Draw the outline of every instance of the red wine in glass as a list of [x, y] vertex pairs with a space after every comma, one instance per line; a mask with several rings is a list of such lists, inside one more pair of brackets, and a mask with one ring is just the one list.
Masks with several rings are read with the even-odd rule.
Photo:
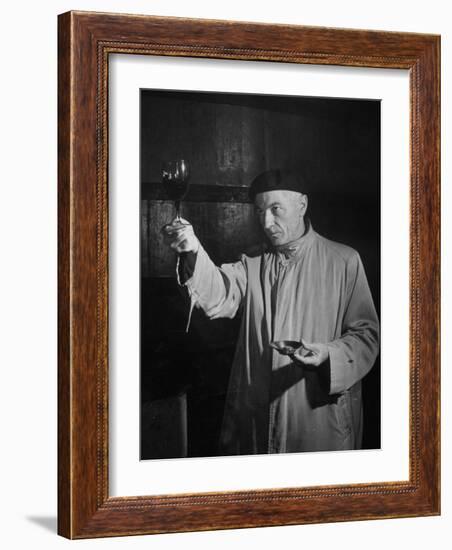
[[188, 162], [184, 160], [175, 160], [173, 161], [168, 161], [163, 163], [162, 170], [162, 180], [165, 185], [167, 193], [170, 199], [174, 201], [176, 210], [176, 218], [172, 221], [180, 222], [180, 202], [185, 196], [188, 190], [190, 171]]

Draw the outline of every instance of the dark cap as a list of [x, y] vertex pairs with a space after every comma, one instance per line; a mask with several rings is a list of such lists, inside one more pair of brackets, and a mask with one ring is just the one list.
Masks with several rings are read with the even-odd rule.
[[253, 202], [257, 194], [274, 190], [286, 190], [295, 191], [303, 194], [307, 192], [307, 187], [304, 179], [302, 175], [298, 173], [280, 170], [281, 169], [272, 169], [264, 172], [258, 175], [252, 182], [249, 189], [249, 196]]

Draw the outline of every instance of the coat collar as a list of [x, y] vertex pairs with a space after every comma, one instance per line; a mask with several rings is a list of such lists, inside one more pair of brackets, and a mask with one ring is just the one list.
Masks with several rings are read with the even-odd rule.
[[297, 260], [311, 244], [315, 236], [315, 232], [309, 219], [306, 222], [306, 228], [305, 232], [302, 236], [295, 240], [280, 246], [274, 247], [271, 250], [278, 258], [281, 263], [288, 263]]

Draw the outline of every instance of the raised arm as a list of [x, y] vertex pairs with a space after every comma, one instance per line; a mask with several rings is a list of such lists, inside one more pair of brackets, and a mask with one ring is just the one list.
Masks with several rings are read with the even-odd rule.
[[211, 260], [194, 233], [192, 226], [189, 225], [170, 234], [166, 230], [166, 239], [168, 244], [179, 254], [177, 268], [178, 283], [186, 288], [191, 298], [191, 304], [202, 309], [209, 318], [214, 319], [222, 317], [233, 318], [237, 312], [246, 291], [247, 279], [245, 263], [241, 261], [217, 267]]

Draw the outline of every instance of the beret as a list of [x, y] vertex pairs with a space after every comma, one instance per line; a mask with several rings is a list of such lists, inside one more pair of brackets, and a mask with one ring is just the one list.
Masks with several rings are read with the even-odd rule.
[[249, 188], [249, 197], [253, 202], [257, 194], [268, 191], [277, 190], [286, 190], [295, 191], [301, 193], [307, 193], [307, 188], [306, 183], [303, 177], [300, 173], [285, 171], [278, 169], [272, 169], [259, 174], [252, 182]]

